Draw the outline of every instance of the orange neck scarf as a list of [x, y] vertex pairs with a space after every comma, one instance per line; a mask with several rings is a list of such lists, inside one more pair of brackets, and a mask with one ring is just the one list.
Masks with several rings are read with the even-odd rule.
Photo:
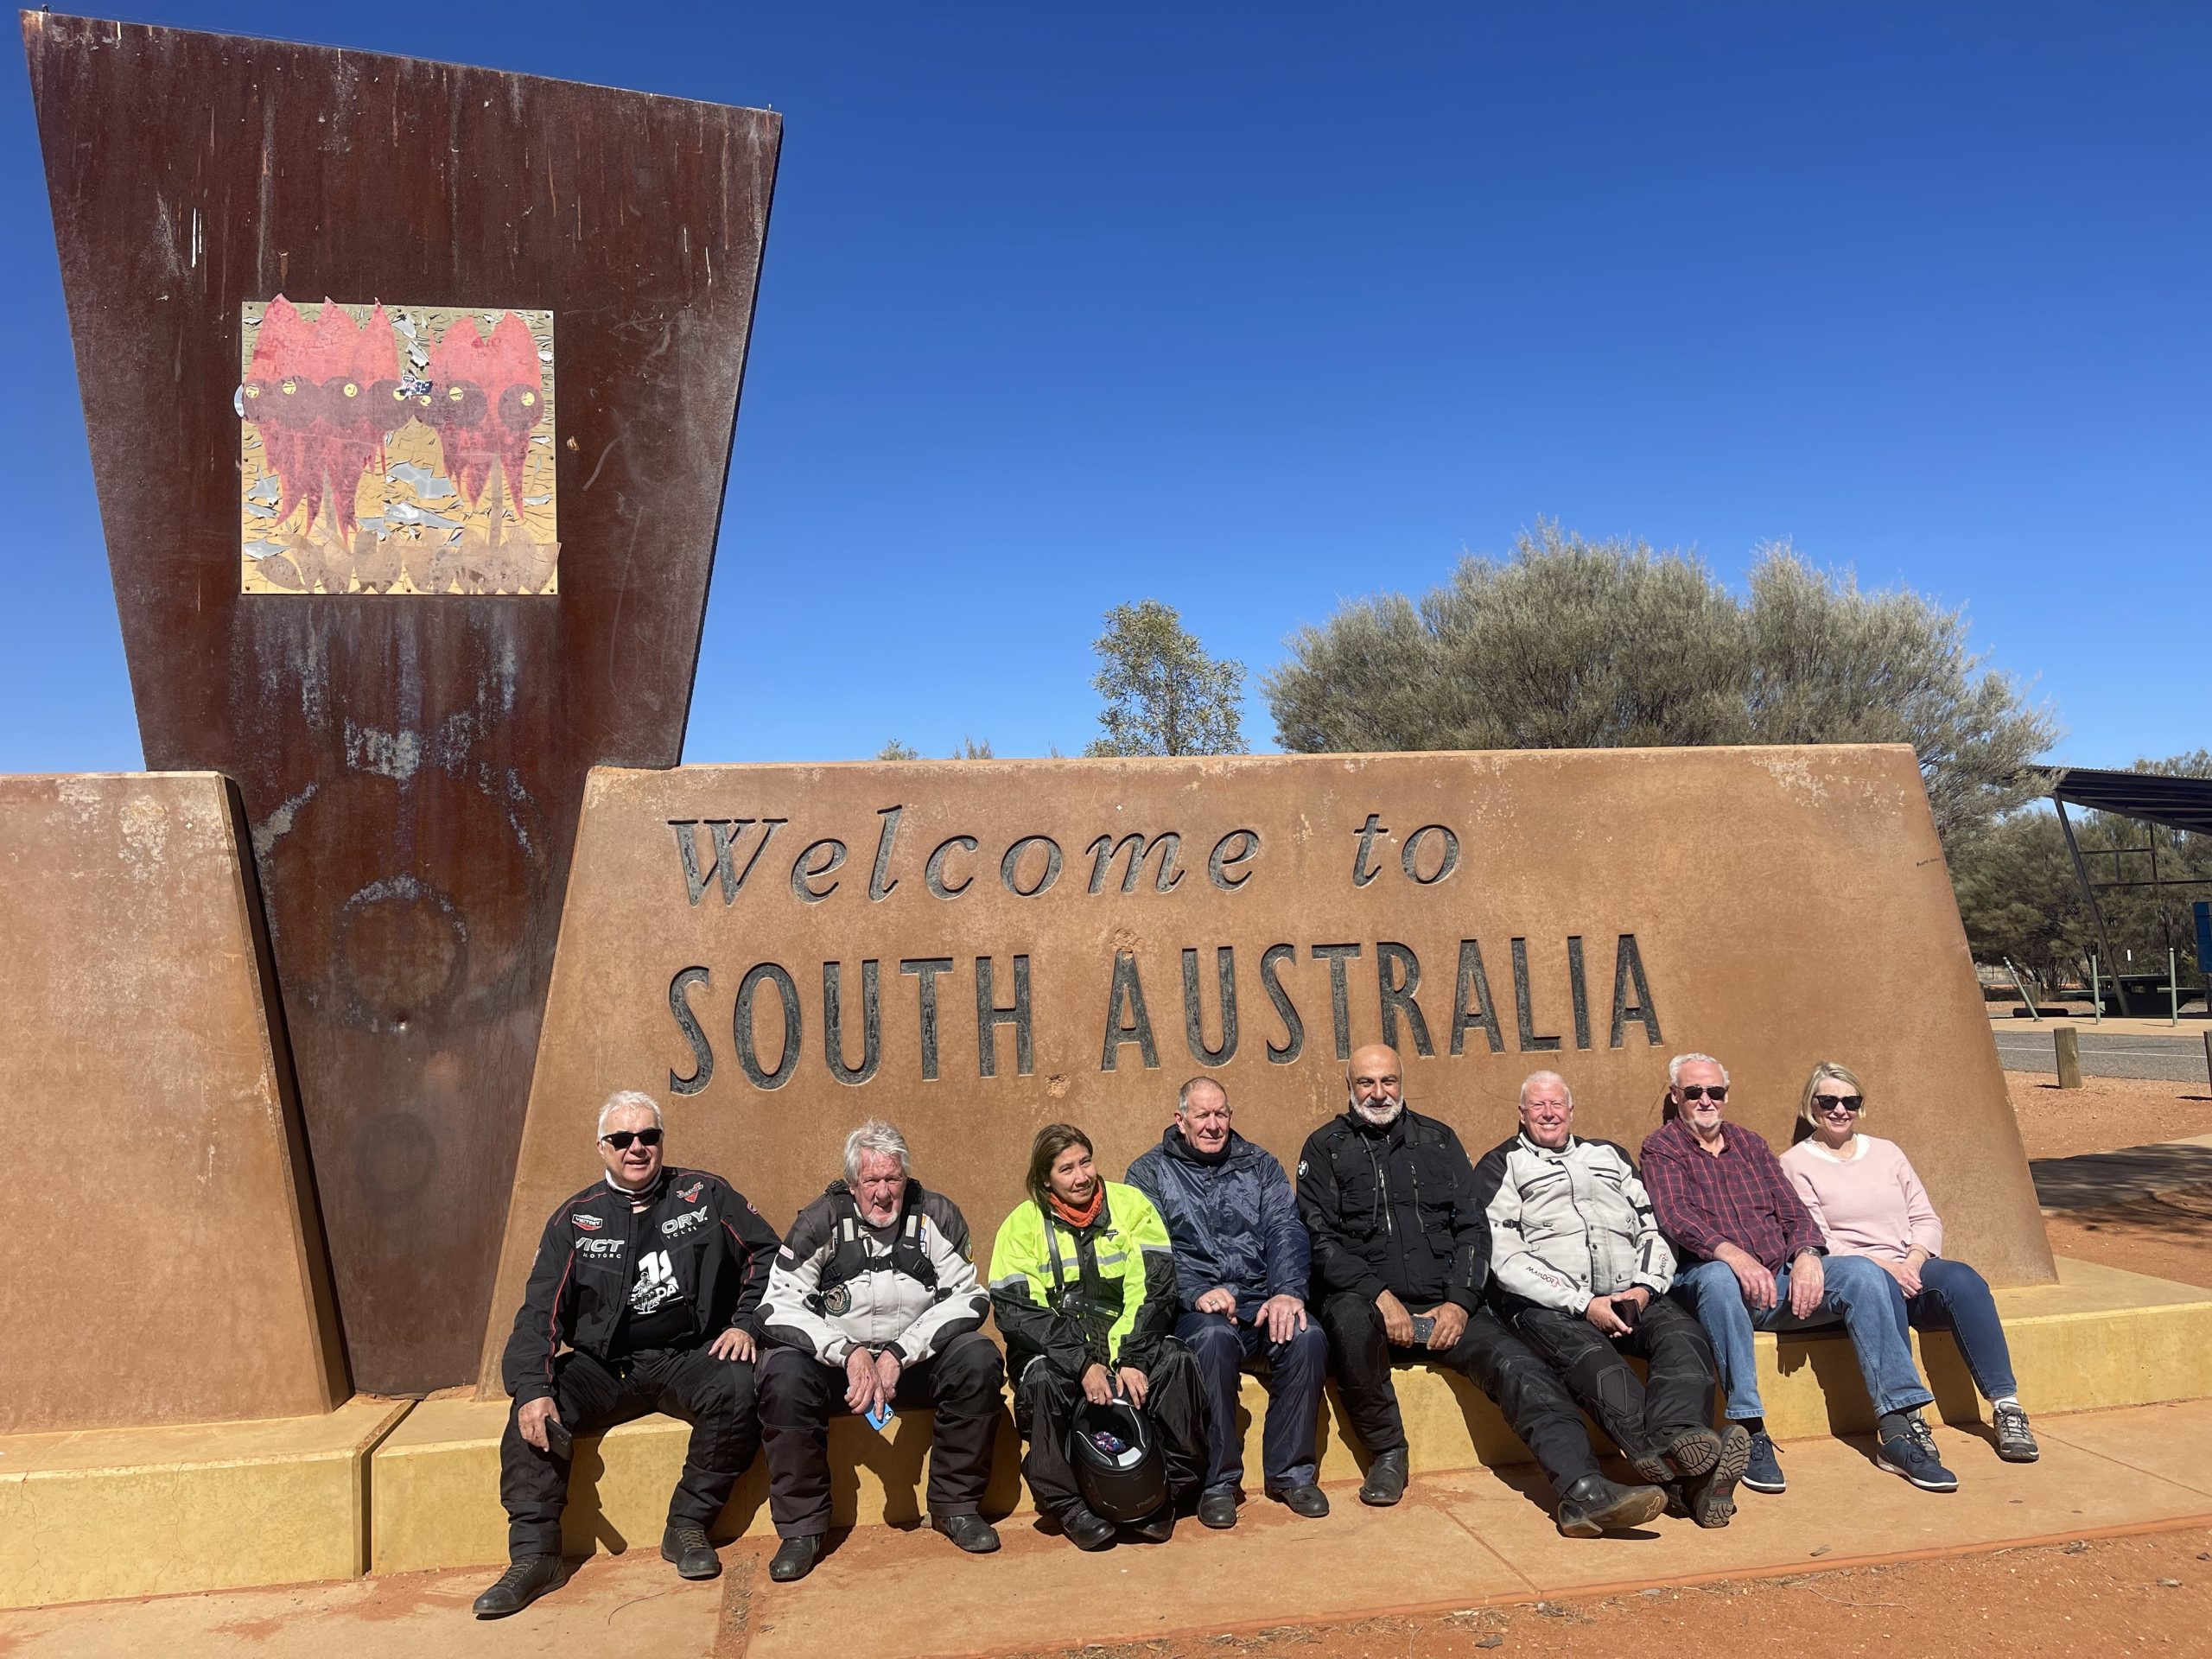
[[1065, 1223], [1074, 1229], [1088, 1226], [1096, 1219], [1103, 1208], [1104, 1195], [1104, 1184], [1102, 1180], [1095, 1185], [1092, 1198], [1085, 1208], [1079, 1210], [1072, 1208], [1063, 1200], [1057, 1192], [1047, 1192], [1052, 1211]]

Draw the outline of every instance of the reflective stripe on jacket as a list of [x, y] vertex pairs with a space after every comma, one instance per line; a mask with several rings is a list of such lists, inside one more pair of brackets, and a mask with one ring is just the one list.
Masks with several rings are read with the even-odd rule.
[[991, 1304], [1007, 1348], [1009, 1376], [1017, 1378], [1039, 1357], [1064, 1373], [1076, 1378], [1091, 1363], [1150, 1370], [1177, 1317], [1173, 1250], [1165, 1224], [1149, 1200], [1135, 1187], [1109, 1181], [1099, 1217], [1085, 1228], [1073, 1228], [1027, 1200], [1005, 1219], [996, 1236], [989, 1268]]

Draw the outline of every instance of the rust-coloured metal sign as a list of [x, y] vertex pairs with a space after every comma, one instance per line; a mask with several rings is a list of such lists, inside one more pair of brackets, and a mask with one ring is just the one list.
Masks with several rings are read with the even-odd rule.
[[420, 1391], [472, 1376], [507, 1200], [580, 796], [589, 765], [673, 766], [682, 747], [781, 130], [774, 114], [411, 60], [27, 12], [22, 21], [99, 501], [149, 766], [221, 770], [238, 781], [252, 830], [356, 1387]]

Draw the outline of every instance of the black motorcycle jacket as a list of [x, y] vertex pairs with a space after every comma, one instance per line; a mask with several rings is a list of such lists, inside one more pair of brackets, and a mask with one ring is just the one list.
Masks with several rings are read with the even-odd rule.
[[741, 1193], [718, 1177], [699, 1170], [664, 1168], [647, 1209], [633, 1211], [632, 1197], [601, 1180], [556, 1206], [542, 1235], [524, 1297], [503, 1357], [503, 1378], [507, 1392], [521, 1402], [552, 1395], [556, 1357], [563, 1345], [607, 1359], [641, 1274], [671, 1283], [691, 1312], [689, 1347], [702, 1344], [733, 1327], [760, 1335], [756, 1316], [781, 1237]]
[[1388, 1128], [1376, 1128], [1348, 1110], [1314, 1129], [1302, 1149], [1296, 1178], [1299, 1212], [1311, 1236], [1313, 1300], [1354, 1289], [1371, 1300], [1387, 1287], [1405, 1306], [1416, 1311], [1450, 1301], [1471, 1313], [1481, 1300], [1487, 1269], [1489, 1236], [1484, 1206], [1476, 1198], [1473, 1168], [1454, 1130], [1408, 1108]]

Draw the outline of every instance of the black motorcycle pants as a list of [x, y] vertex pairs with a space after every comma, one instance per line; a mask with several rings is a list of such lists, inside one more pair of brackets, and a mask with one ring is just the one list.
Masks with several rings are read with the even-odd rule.
[[[702, 1348], [646, 1351], [608, 1361], [574, 1350], [555, 1360], [554, 1398], [560, 1420], [575, 1436], [590, 1433], [658, 1410], [692, 1425], [686, 1459], [671, 1502], [668, 1523], [711, 1529], [760, 1444], [752, 1362], [720, 1360]], [[570, 1460], [536, 1449], [523, 1439], [518, 1426], [518, 1404], [512, 1404], [501, 1444], [501, 1499], [509, 1516], [511, 1559], [561, 1553], [561, 1516], [566, 1501]]]
[[[1607, 1337], [1580, 1315], [1546, 1307], [1522, 1311], [1513, 1322], [1519, 1336], [1560, 1374], [1572, 1394], [1630, 1459], [1649, 1458], [1689, 1429], [1711, 1427], [1717, 1386], [1717, 1367], [1710, 1338], [1698, 1318], [1669, 1296], [1654, 1296], [1627, 1335]], [[1640, 1382], [1626, 1361], [1630, 1355], [1646, 1361], [1649, 1378]]]
[[1459, 1339], [1446, 1351], [1389, 1344], [1381, 1313], [1372, 1298], [1353, 1290], [1327, 1295], [1319, 1310], [1344, 1407], [1353, 1429], [1371, 1454], [1402, 1449], [1408, 1445], [1391, 1374], [1393, 1365], [1421, 1363], [1442, 1364], [1470, 1378], [1491, 1398], [1560, 1492], [1599, 1468], [1586, 1427], [1574, 1402], [1551, 1368], [1485, 1307], [1472, 1313]]
[[[929, 1406], [934, 1417], [927, 1485], [927, 1509], [932, 1518], [978, 1514], [988, 1484], [1003, 1391], [1004, 1363], [996, 1345], [979, 1330], [957, 1336], [941, 1352], [900, 1370], [893, 1407]], [[846, 1413], [847, 1372], [799, 1348], [770, 1347], [761, 1358], [759, 1386], [764, 1447], [769, 1470], [771, 1513], [779, 1536], [820, 1535], [831, 1525], [831, 1480], [828, 1446], [829, 1417]]]

